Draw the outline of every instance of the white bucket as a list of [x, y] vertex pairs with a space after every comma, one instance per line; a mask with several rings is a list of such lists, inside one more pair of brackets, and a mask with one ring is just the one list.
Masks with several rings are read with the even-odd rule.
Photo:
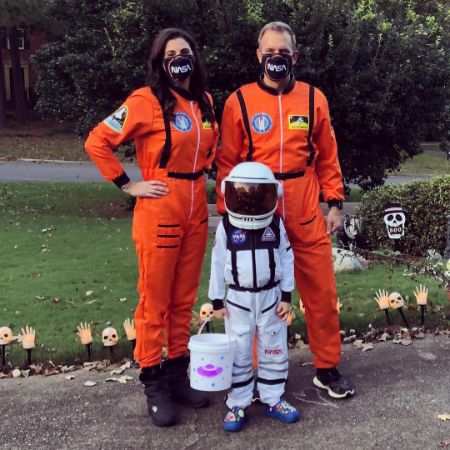
[[191, 336], [188, 347], [190, 351], [190, 383], [191, 387], [198, 390], [211, 392], [225, 390], [231, 388], [233, 359], [234, 352], [237, 347], [235, 341], [231, 341], [227, 334], [211, 333]]

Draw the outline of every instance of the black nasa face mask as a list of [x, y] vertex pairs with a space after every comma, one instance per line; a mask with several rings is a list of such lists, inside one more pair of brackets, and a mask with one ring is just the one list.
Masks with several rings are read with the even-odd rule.
[[270, 80], [275, 81], [279, 81], [283, 79], [287, 76], [292, 72], [293, 64], [293, 59], [291, 55], [287, 54], [277, 54], [267, 53], [262, 55], [261, 70], [262, 68], [263, 73], [267, 75]]
[[194, 68], [194, 59], [192, 55], [180, 55], [173, 57], [164, 59], [163, 66], [166, 72], [172, 79], [177, 81], [182, 82], [192, 75]]

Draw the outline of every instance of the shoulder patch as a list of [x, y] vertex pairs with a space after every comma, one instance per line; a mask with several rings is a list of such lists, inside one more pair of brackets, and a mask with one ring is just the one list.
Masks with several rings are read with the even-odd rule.
[[309, 116], [305, 115], [289, 115], [289, 129], [292, 130], [303, 130], [307, 131], [309, 128]]
[[114, 131], [121, 134], [126, 121], [128, 113], [128, 106], [124, 105], [103, 121], [106, 125]]

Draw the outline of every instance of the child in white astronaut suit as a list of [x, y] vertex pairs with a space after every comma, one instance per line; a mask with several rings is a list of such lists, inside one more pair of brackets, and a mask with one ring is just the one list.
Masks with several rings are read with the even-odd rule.
[[229, 330], [238, 344], [233, 363], [232, 388], [227, 397], [226, 404], [229, 409], [224, 419], [223, 426], [226, 431], [240, 431], [246, 422], [246, 408], [252, 403], [254, 382], [253, 373], [253, 343], [255, 336], [257, 340], [258, 370], [257, 387], [261, 400], [265, 405], [265, 414], [287, 423], [296, 422], [300, 416], [299, 412], [282, 398], [288, 371], [287, 325], [286, 319], [290, 310], [291, 294], [294, 288], [294, 258], [282, 220], [274, 215], [282, 188], [268, 167], [260, 163], [246, 162], [236, 166], [222, 184], [227, 212], [218, 226], [212, 254], [209, 296], [212, 301], [215, 317], [228, 319]]

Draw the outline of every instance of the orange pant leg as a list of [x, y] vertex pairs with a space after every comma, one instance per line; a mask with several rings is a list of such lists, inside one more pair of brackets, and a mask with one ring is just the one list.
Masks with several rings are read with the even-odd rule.
[[168, 311], [166, 323], [166, 329], [168, 349], [168, 358], [171, 359], [184, 355], [187, 351], [187, 347], [190, 335], [190, 323], [192, 315], [192, 307], [196, 300], [200, 281], [203, 261], [206, 249], [208, 224], [207, 220], [200, 224], [197, 220], [191, 222], [187, 227], [181, 243], [175, 273], [172, 299]]
[[135, 311], [136, 345], [134, 354], [141, 367], [149, 367], [161, 363], [162, 348], [166, 343], [165, 332], [166, 315], [171, 299], [175, 272], [179, 251], [175, 248], [158, 248], [148, 249], [138, 244], [136, 248], [139, 264], [139, 281], [138, 285], [139, 303]]
[[311, 350], [314, 355], [314, 367], [319, 368], [327, 368], [337, 366], [340, 360], [341, 348], [339, 329], [339, 314], [336, 307], [337, 297], [332, 260], [331, 246], [327, 241], [308, 246], [293, 246], [295, 257], [295, 275], [297, 287], [306, 311], [306, 320], [308, 337]]
[[341, 347], [339, 329], [339, 314], [337, 310], [337, 296], [330, 237], [326, 233], [326, 223], [318, 200], [320, 190], [315, 172], [310, 171], [304, 177], [290, 181], [284, 183], [285, 201], [279, 207], [279, 213], [283, 215], [283, 205], [285, 213], [285, 223], [289, 239], [293, 249], [295, 258], [295, 275], [296, 285], [306, 310], [307, 331], [311, 349], [314, 355], [314, 364], [316, 368], [327, 368], [336, 366], [340, 360]]

